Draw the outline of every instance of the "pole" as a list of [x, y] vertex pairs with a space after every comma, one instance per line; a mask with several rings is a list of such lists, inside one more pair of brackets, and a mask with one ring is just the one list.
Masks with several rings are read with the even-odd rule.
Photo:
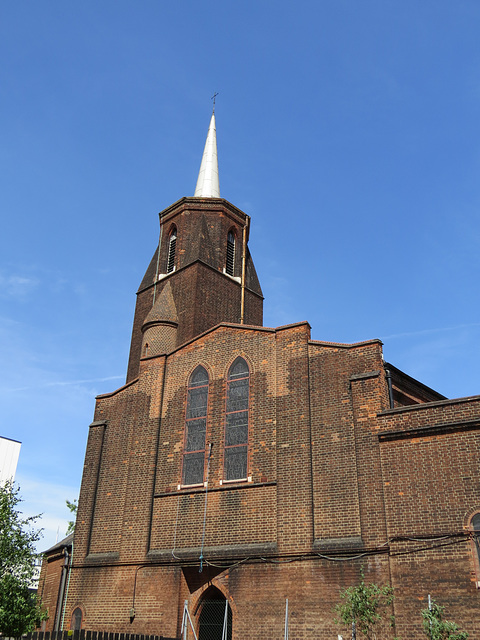
[[181, 635], [183, 636], [183, 640], [187, 640], [187, 619], [186, 615], [187, 605], [187, 600], [185, 600], [184, 605], [184, 609], [183, 613], [181, 631]]
[[188, 600], [184, 600], [184, 610], [181, 629], [181, 633], [183, 637], [183, 640], [188, 640], [187, 631], [188, 633], [188, 624], [189, 622], [195, 640], [198, 640], [188, 609]]
[[228, 628], [228, 599], [226, 599], [225, 606], [224, 620], [223, 625], [222, 640], [227, 640]]
[[200, 564], [199, 569], [200, 574], [203, 570], [203, 564], [204, 558], [203, 553], [205, 540], [206, 524], [207, 508], [208, 490], [209, 474], [210, 464], [212, 453], [212, 447], [213, 445], [210, 441], [209, 446], [209, 451], [207, 465], [207, 472], [205, 486], [205, 491], [204, 514], [203, 529], [201, 545], [201, 549], [199, 559]]
[[249, 226], [250, 221], [250, 217], [247, 215], [245, 224], [243, 228], [242, 245], [242, 265], [241, 288], [241, 311], [240, 324], [244, 324], [245, 308], [245, 289], [246, 267], [246, 254], [247, 246], [246, 248], [247, 238], [247, 229]]
[[[432, 610], [432, 603], [431, 596], [432, 595], [428, 594], [428, 608], [431, 613]], [[433, 638], [432, 619], [431, 621], [431, 617], [429, 621], [430, 631], [430, 637]]]
[[288, 598], [286, 599], [285, 618], [285, 625], [284, 640], [288, 640]]

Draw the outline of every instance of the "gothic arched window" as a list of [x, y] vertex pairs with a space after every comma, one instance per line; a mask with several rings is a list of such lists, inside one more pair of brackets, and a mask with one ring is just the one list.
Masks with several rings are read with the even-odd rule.
[[250, 374], [248, 365], [243, 358], [237, 357], [229, 369], [227, 380], [227, 391], [226, 406], [224, 476], [225, 480], [247, 479], [248, 442], [249, 406], [249, 382]]
[[472, 533], [473, 553], [474, 557], [474, 561], [477, 578], [477, 587], [480, 587], [480, 512], [476, 512], [472, 517], [470, 521], [470, 526]]
[[225, 270], [228, 275], [233, 276], [234, 274], [235, 249], [235, 235], [231, 230], [228, 234], [227, 239], [226, 265]]
[[205, 447], [206, 437], [206, 422], [208, 399], [209, 376], [205, 368], [199, 364], [190, 377], [187, 390], [187, 399], [182, 479], [182, 485], [201, 484], [204, 479]]
[[82, 620], [83, 616], [82, 613], [82, 609], [78, 606], [73, 612], [72, 616], [71, 625], [71, 629], [74, 631], [81, 630], [82, 626]]
[[232, 636], [232, 610], [224, 595], [216, 587], [209, 587], [202, 599], [199, 618], [198, 640], [231, 640]]
[[175, 268], [175, 253], [176, 249], [177, 231], [175, 226], [170, 233], [168, 247], [167, 270], [166, 268], [167, 273], [173, 272]]

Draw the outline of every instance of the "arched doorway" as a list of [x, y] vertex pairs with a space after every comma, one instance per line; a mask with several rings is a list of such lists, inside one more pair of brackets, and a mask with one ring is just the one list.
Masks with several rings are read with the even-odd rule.
[[[199, 626], [199, 640], [231, 640], [232, 636], [232, 611], [226, 599], [220, 591], [216, 587], [211, 587], [205, 594], [200, 605]], [[226, 624], [225, 635], [223, 629]]]

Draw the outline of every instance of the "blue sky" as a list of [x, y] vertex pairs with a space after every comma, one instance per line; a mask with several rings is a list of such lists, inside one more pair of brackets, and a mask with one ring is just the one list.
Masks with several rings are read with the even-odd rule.
[[26, 0], [0, 4], [0, 209], [3, 220], [0, 251], [0, 435], [23, 441], [17, 472], [26, 514], [43, 513], [44, 549], [64, 535], [68, 513], [64, 501], [78, 496], [89, 424], [93, 415], [94, 395], [118, 388], [125, 378], [136, 291], [158, 240], [158, 212], [183, 196], [193, 196], [215, 91], [219, 92], [216, 111], [221, 195], [252, 216], [250, 247], [265, 294], [265, 326], [309, 320], [313, 339], [343, 342], [382, 338], [386, 360], [451, 398], [480, 394], [477, 366], [480, 323], [478, 294], [480, 222], [480, 3], [476, 0], [416, 0], [214, 1], [112, 0], [71, 2]]

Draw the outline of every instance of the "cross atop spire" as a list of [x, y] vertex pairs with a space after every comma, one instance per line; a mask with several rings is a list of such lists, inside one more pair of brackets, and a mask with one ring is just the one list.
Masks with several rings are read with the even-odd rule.
[[219, 94], [215, 93], [213, 97], [214, 103], [213, 109], [204, 150], [197, 182], [194, 197], [211, 198], [220, 198], [218, 163], [216, 136], [215, 111], [215, 97]]

